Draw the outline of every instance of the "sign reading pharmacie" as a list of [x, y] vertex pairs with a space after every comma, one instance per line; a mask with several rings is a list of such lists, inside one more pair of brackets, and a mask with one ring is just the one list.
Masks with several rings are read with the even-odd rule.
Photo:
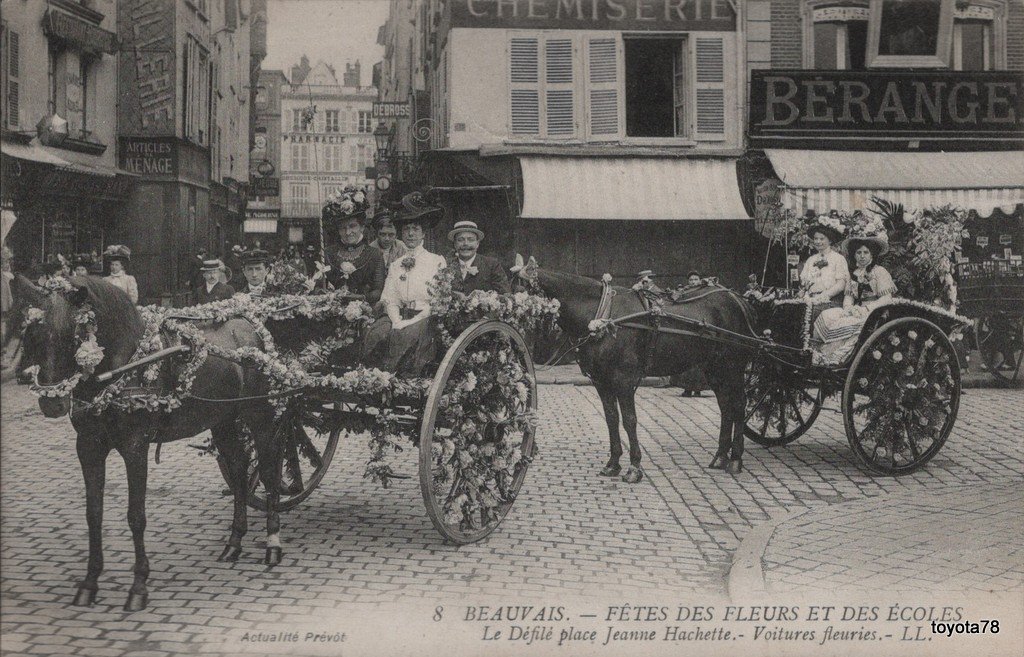
[[872, 140], [1003, 141], [1024, 142], [1024, 74], [1017, 72], [891, 71], [754, 70], [752, 74], [750, 104], [750, 137], [752, 147], [777, 146], [800, 140]]
[[736, 27], [736, 15], [728, 0], [452, 0], [452, 27], [486, 28], [620, 30], [691, 31], [734, 31]]
[[282, 138], [285, 143], [308, 143], [331, 144], [343, 144], [345, 141], [345, 136], [338, 134], [324, 134], [302, 133], [287, 133], [282, 135]]

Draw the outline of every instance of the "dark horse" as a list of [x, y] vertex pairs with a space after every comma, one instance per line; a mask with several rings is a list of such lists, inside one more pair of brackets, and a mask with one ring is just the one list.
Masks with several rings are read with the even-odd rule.
[[[539, 269], [532, 262], [519, 272], [522, 277], [536, 282], [544, 293], [561, 302], [559, 326], [571, 339], [582, 342], [578, 349], [580, 369], [593, 381], [603, 405], [610, 438], [610, 458], [599, 474], [616, 477], [622, 470], [619, 462], [622, 452], [619, 430], [620, 412], [630, 445], [630, 466], [621, 479], [629, 484], [642, 480], [641, 454], [636, 431], [635, 391], [644, 377], [680, 374], [695, 366], [702, 370], [716, 396], [721, 415], [719, 445], [710, 467], [736, 474], [741, 471], [744, 446], [745, 395], [744, 372], [753, 355], [750, 349], [701, 336], [660, 333], [637, 328], [622, 328], [598, 338], [587, 339], [590, 322], [595, 319], [605, 287], [598, 281], [576, 275]], [[751, 337], [754, 312], [741, 297], [724, 288], [701, 288], [706, 294], [700, 291], [688, 296], [693, 300], [664, 306], [666, 311]], [[644, 311], [644, 306], [635, 292], [625, 287], [615, 287], [610, 316], [616, 318]], [[679, 328], [668, 317], [660, 321], [667, 328]], [[630, 322], [636, 324], [651, 324], [647, 317]]]
[[[69, 413], [77, 435], [77, 451], [85, 482], [90, 555], [86, 577], [78, 586], [75, 605], [93, 604], [98, 590], [97, 580], [103, 570], [102, 529], [106, 458], [115, 449], [124, 460], [128, 483], [128, 520], [135, 548], [134, 580], [124, 607], [127, 612], [144, 609], [148, 598], [146, 583], [150, 569], [144, 543], [149, 445], [190, 437], [209, 429], [229, 477], [234, 497], [234, 513], [230, 536], [219, 560], [236, 561], [241, 553], [241, 541], [247, 530], [247, 485], [249, 458], [235, 421], [242, 418], [253, 434], [261, 477], [268, 494], [266, 565], [277, 565], [281, 559], [278, 506], [282, 451], [275, 442], [273, 409], [266, 399], [239, 401], [233, 399], [264, 396], [268, 390], [266, 379], [254, 371], [210, 354], [197, 373], [191, 395], [173, 412], [122, 411], [110, 406], [95, 414], [88, 405], [105, 386], [93, 377], [83, 380], [69, 397], [39, 397], [39, 407], [46, 417], [57, 418]], [[96, 277], [73, 277], [74, 292], [42, 295], [33, 304], [45, 310], [45, 319], [29, 328], [42, 348], [34, 357], [39, 366], [38, 381], [41, 386], [54, 385], [77, 372], [75, 311], [85, 303], [96, 313], [96, 340], [105, 353], [95, 375], [121, 367], [131, 359], [144, 333], [142, 317], [124, 292]], [[235, 320], [202, 329], [209, 343], [231, 350], [247, 346], [261, 347], [261, 341], [247, 320]], [[154, 386], [164, 394], [176, 385], [180, 360], [164, 365], [162, 377]]]

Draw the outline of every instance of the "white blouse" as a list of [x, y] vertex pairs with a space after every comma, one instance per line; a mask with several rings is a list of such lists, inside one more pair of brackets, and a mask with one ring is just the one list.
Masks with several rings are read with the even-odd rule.
[[845, 290], [850, 278], [849, 268], [846, 259], [836, 251], [832, 250], [823, 255], [816, 252], [805, 262], [800, 277], [801, 283], [810, 295], [821, 295], [841, 283], [843, 285], [833, 295], [840, 294]]
[[[429, 310], [429, 284], [441, 269], [446, 267], [445, 257], [426, 251], [421, 244], [414, 250], [405, 254], [390, 265], [381, 298], [390, 316], [398, 313], [398, 309], [404, 307], [419, 311]], [[411, 269], [406, 269], [401, 263], [411, 257], [415, 261]]]
[[138, 289], [136, 280], [134, 276], [121, 272], [122, 273], [109, 275], [103, 280], [123, 290], [129, 297], [133, 303], [138, 303]]

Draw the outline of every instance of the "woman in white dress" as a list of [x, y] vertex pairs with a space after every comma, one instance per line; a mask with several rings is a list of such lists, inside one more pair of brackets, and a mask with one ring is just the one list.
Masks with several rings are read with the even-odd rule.
[[103, 255], [108, 264], [109, 275], [104, 278], [105, 281], [123, 290], [129, 297], [133, 303], [138, 303], [139, 294], [136, 279], [126, 271], [126, 264], [130, 262], [131, 252], [127, 246], [121, 245], [109, 245]]
[[891, 276], [885, 268], [874, 263], [889, 249], [886, 237], [872, 236], [848, 238], [843, 244], [844, 251], [854, 259], [854, 270], [852, 279], [847, 286], [842, 307], [825, 310], [815, 321], [813, 333], [814, 345], [821, 363], [838, 364], [848, 355], [858, 340], [861, 328], [869, 314], [876, 308], [891, 301], [896, 288]]
[[833, 227], [824, 224], [820, 221], [807, 229], [815, 251], [805, 262], [800, 275], [801, 286], [807, 299], [813, 304], [810, 320], [812, 324], [820, 313], [829, 308], [839, 307], [842, 302], [842, 296], [850, 280], [849, 268], [846, 259], [831, 247], [841, 239], [840, 233]]
[[371, 325], [364, 339], [364, 361], [369, 365], [408, 376], [418, 376], [424, 367], [434, 359], [436, 334], [433, 324], [429, 321], [430, 311], [429, 284], [446, 265], [446, 259], [423, 248], [424, 233], [440, 219], [442, 212], [440, 208], [423, 205], [421, 200], [411, 195], [403, 199], [403, 208], [393, 221], [408, 251], [403, 257], [390, 264], [381, 297], [385, 315]]

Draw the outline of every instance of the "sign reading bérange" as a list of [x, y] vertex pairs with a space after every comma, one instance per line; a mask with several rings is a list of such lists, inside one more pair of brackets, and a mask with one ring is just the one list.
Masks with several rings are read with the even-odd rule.
[[754, 146], [778, 145], [794, 139], [842, 139], [911, 140], [930, 139], [1021, 140], [1024, 135], [1024, 74], [1011, 71], [982, 72], [936, 71], [854, 71], [756, 70], [751, 73], [750, 136]]
[[728, 0], [452, 0], [452, 27], [539, 29], [543, 28], [599, 30], [735, 31], [736, 16]]

